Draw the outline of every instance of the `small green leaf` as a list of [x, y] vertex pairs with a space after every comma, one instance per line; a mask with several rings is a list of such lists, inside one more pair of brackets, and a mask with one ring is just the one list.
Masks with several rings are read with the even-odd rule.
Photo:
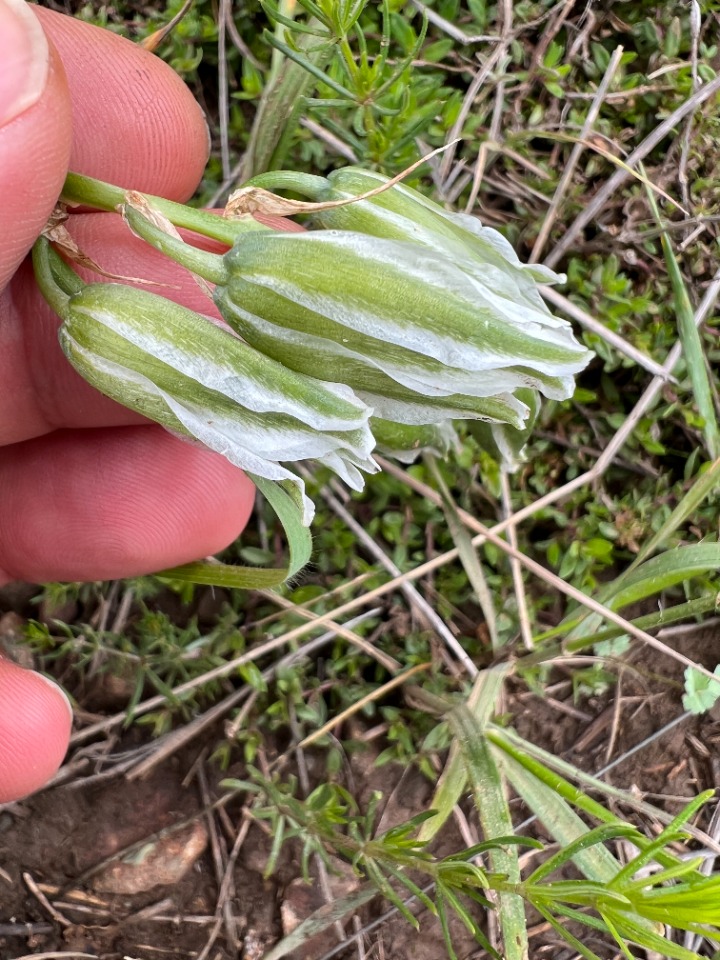
[[[706, 446], [713, 460], [720, 455], [720, 429], [715, 411], [706, 362], [701, 336], [694, 319], [694, 313], [684, 279], [668, 234], [662, 223], [654, 194], [646, 185], [646, 191], [651, 211], [661, 231], [661, 242], [674, 297], [678, 323], [678, 331], [697, 409], [704, 421], [703, 434]], [[641, 168], [643, 176], [646, 172]]]
[[717, 681], [712, 680], [693, 668], [688, 667], [685, 672], [685, 692], [682, 699], [683, 707], [694, 714], [701, 714], [712, 708], [720, 696], [720, 665], [718, 665], [713, 672], [718, 677]]

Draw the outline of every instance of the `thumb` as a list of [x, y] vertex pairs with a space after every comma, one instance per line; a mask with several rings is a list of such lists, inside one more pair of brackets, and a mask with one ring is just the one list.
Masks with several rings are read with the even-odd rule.
[[0, 286], [1, 290], [42, 229], [59, 194], [66, 173], [71, 143], [71, 121], [70, 102], [64, 72], [58, 54], [49, 44], [37, 18], [25, 0], [0, 0], [0, 158], [0, 269]]
[[70, 705], [61, 689], [38, 674], [26, 670], [9, 661], [0, 658], [0, 804], [16, 800], [40, 788], [51, 778], [61, 763], [67, 748], [72, 719]]

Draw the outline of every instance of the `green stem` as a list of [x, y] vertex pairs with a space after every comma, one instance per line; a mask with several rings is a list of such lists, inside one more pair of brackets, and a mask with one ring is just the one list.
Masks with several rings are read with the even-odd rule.
[[222, 284], [226, 282], [227, 276], [222, 256], [201, 250], [169, 234], [157, 227], [145, 216], [130, 206], [125, 206], [123, 213], [129, 226], [134, 233], [177, 263], [214, 284]]
[[[152, 206], [164, 215], [177, 227], [187, 229], [231, 246], [241, 234], [253, 231], [265, 231], [269, 228], [250, 217], [233, 220], [227, 220], [218, 214], [191, 207], [152, 195], [142, 194]], [[112, 185], [99, 180], [74, 173], [68, 173], [60, 199], [67, 204], [89, 206], [99, 210], [114, 211], [125, 203], [128, 191], [124, 188]]]
[[322, 195], [329, 187], [329, 181], [324, 177], [293, 171], [277, 170], [256, 175], [244, 185], [257, 187], [275, 192], [279, 190], [291, 190], [312, 201], [318, 201]]
[[47, 238], [42, 235], [34, 244], [32, 252], [33, 265], [36, 281], [45, 299], [58, 316], [64, 318], [70, 299], [70, 294], [74, 291], [65, 289], [66, 285], [58, 282], [56, 261], [76, 276], [63, 262], [59, 256], [53, 251]]

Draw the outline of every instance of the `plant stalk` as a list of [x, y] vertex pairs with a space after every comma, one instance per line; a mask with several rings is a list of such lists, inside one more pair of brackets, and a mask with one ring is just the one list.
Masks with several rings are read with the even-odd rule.
[[[249, 216], [231, 220], [226, 219], [218, 213], [190, 207], [158, 196], [142, 194], [152, 207], [169, 219], [176, 227], [186, 229], [231, 246], [240, 234], [253, 231], [264, 231], [271, 229]], [[70, 172], [67, 177], [61, 195], [61, 201], [71, 206], [88, 206], [95, 209], [113, 212], [126, 203], [128, 190], [99, 180]]]

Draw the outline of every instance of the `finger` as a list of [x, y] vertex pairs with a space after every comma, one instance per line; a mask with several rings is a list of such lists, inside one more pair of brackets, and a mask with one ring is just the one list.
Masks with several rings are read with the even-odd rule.
[[40, 582], [63, 580], [112, 579], [145, 574], [219, 552], [237, 537], [249, 518], [253, 503], [253, 486], [247, 478], [222, 457], [179, 440], [158, 427], [150, 425], [102, 430], [61, 431], [43, 438], [4, 448], [0, 471], [0, 578]]
[[59, 687], [39, 675], [26, 670], [8, 661], [0, 659], [0, 804], [19, 799], [42, 787], [57, 770], [66, 752], [72, 721], [72, 714], [69, 703]]
[[70, 152], [71, 131], [69, 93], [59, 56], [48, 44], [42, 30], [29, 5], [22, 0], [0, 0], [0, 168], [0, 291], [46, 222], [59, 193], [66, 173]]
[[128, 40], [110, 32], [41, 7], [35, 7], [35, 13], [62, 57], [71, 94], [73, 117], [73, 141], [70, 169], [119, 185], [183, 201], [191, 196], [200, 180], [208, 156], [209, 134], [201, 109], [177, 74], [160, 59]]

